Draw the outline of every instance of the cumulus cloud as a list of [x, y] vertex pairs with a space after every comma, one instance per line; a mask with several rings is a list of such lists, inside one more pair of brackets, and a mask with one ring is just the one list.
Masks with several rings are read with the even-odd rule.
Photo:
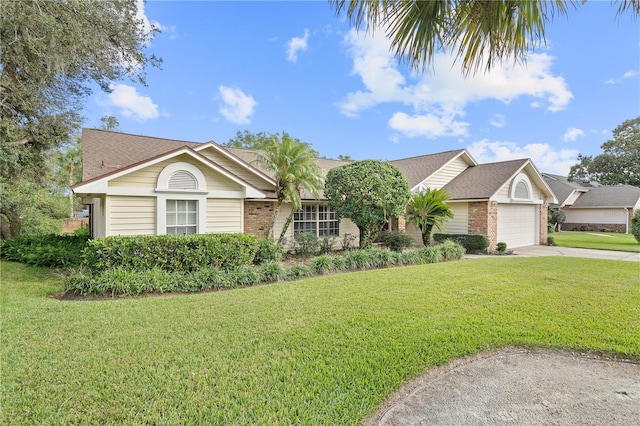
[[575, 141], [578, 137], [586, 135], [584, 131], [580, 129], [572, 127], [569, 127], [563, 136], [563, 141], [568, 142]]
[[431, 113], [420, 115], [414, 115], [410, 116], [403, 112], [396, 112], [389, 121], [389, 126], [393, 129], [409, 137], [424, 136], [428, 138], [433, 138], [447, 136], [467, 136], [468, 123], [455, 120], [453, 115], [446, 116]]
[[158, 106], [154, 103], [150, 97], [138, 94], [137, 88], [123, 84], [110, 85], [111, 92], [107, 96], [108, 104], [119, 109], [122, 115], [133, 119], [137, 121], [145, 121], [151, 119], [155, 119], [159, 117]]
[[294, 37], [288, 41], [287, 60], [294, 63], [297, 62], [298, 52], [302, 51], [306, 51], [308, 44], [309, 33], [308, 29], [304, 29], [304, 35], [302, 38], [298, 37]]
[[239, 89], [220, 85], [219, 88], [219, 94], [223, 104], [219, 109], [220, 113], [229, 121], [238, 124], [246, 124], [250, 123], [251, 118], [258, 103], [254, 100], [252, 96], [246, 94]]
[[[545, 53], [528, 55], [527, 65], [505, 63], [486, 73], [479, 73], [464, 79], [460, 64], [455, 62], [452, 55], [439, 53], [434, 58], [432, 73], [411, 77], [413, 81], [409, 82], [400, 70], [391, 50], [390, 42], [382, 32], [370, 32], [365, 35], [352, 30], [345, 36], [344, 41], [353, 60], [353, 74], [359, 76], [364, 86], [362, 90], [348, 93], [338, 106], [342, 114], [351, 117], [357, 116], [359, 112], [383, 103], [397, 103], [411, 109], [411, 115], [422, 120], [423, 125], [418, 125], [415, 120], [409, 124], [408, 111], [397, 111], [391, 118], [396, 130], [403, 131], [398, 126], [399, 120], [407, 124], [406, 135], [427, 136], [434, 134], [425, 123], [435, 118], [443, 121], [443, 125], [456, 124], [448, 131], [460, 135], [461, 129], [456, 117], [464, 115], [465, 108], [468, 104], [494, 98], [506, 104], [515, 99], [526, 96], [532, 98], [534, 102], [550, 111], [559, 111], [565, 109], [573, 97], [564, 79], [551, 73], [553, 58]], [[418, 132], [419, 127], [426, 129], [424, 133]], [[449, 116], [452, 110], [455, 116]]]
[[537, 143], [520, 146], [516, 143], [503, 141], [491, 141], [487, 139], [472, 142], [467, 148], [473, 157], [480, 163], [505, 161], [524, 158], [530, 158], [538, 169], [539, 171], [562, 175], [566, 176], [569, 172], [571, 166], [577, 163], [578, 150], [570, 149], [557, 149], [546, 143]]

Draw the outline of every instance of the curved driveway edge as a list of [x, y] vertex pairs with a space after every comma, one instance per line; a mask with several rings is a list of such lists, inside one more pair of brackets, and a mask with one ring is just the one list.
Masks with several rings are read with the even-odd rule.
[[576, 356], [566, 351], [507, 349], [498, 353], [454, 361], [446, 366], [429, 371], [426, 375], [406, 385], [392, 396], [383, 409], [371, 416], [367, 424], [380, 425], [485, 425], [489, 424], [512, 425], [548, 425], [552, 424], [573, 425], [638, 425], [640, 420], [640, 363], [597, 357]]
[[[631, 261], [640, 262], [640, 253], [589, 249], [537, 245], [533, 246], [521, 247], [513, 249], [513, 255], [524, 257], [559, 256], [615, 260]], [[486, 255], [472, 255], [466, 257], [486, 257]]]

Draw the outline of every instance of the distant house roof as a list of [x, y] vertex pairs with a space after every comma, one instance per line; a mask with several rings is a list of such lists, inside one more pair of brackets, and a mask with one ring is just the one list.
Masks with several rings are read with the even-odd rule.
[[462, 199], [486, 199], [490, 198], [512, 177], [530, 161], [527, 159], [515, 160], [495, 163], [481, 164], [474, 167], [469, 167], [448, 184], [443, 187], [444, 191], [451, 195], [451, 200]]
[[587, 193], [582, 194], [573, 204], [570, 208], [622, 207], [623, 208], [633, 208], [638, 206], [640, 199], [640, 188], [628, 185], [618, 185], [614, 186], [603, 186], [590, 188]]

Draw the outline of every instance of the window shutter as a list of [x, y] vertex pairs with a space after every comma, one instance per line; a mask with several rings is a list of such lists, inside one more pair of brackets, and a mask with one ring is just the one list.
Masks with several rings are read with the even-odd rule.
[[185, 171], [177, 171], [170, 177], [168, 185], [168, 189], [193, 190], [198, 190], [198, 185], [197, 181], [194, 176], [190, 173]]

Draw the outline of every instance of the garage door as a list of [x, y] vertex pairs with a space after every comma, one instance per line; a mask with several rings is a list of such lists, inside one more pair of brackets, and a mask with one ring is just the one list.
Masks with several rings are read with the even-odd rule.
[[508, 248], [513, 248], [533, 245], [537, 243], [538, 223], [538, 205], [498, 204], [498, 242], [505, 242]]

